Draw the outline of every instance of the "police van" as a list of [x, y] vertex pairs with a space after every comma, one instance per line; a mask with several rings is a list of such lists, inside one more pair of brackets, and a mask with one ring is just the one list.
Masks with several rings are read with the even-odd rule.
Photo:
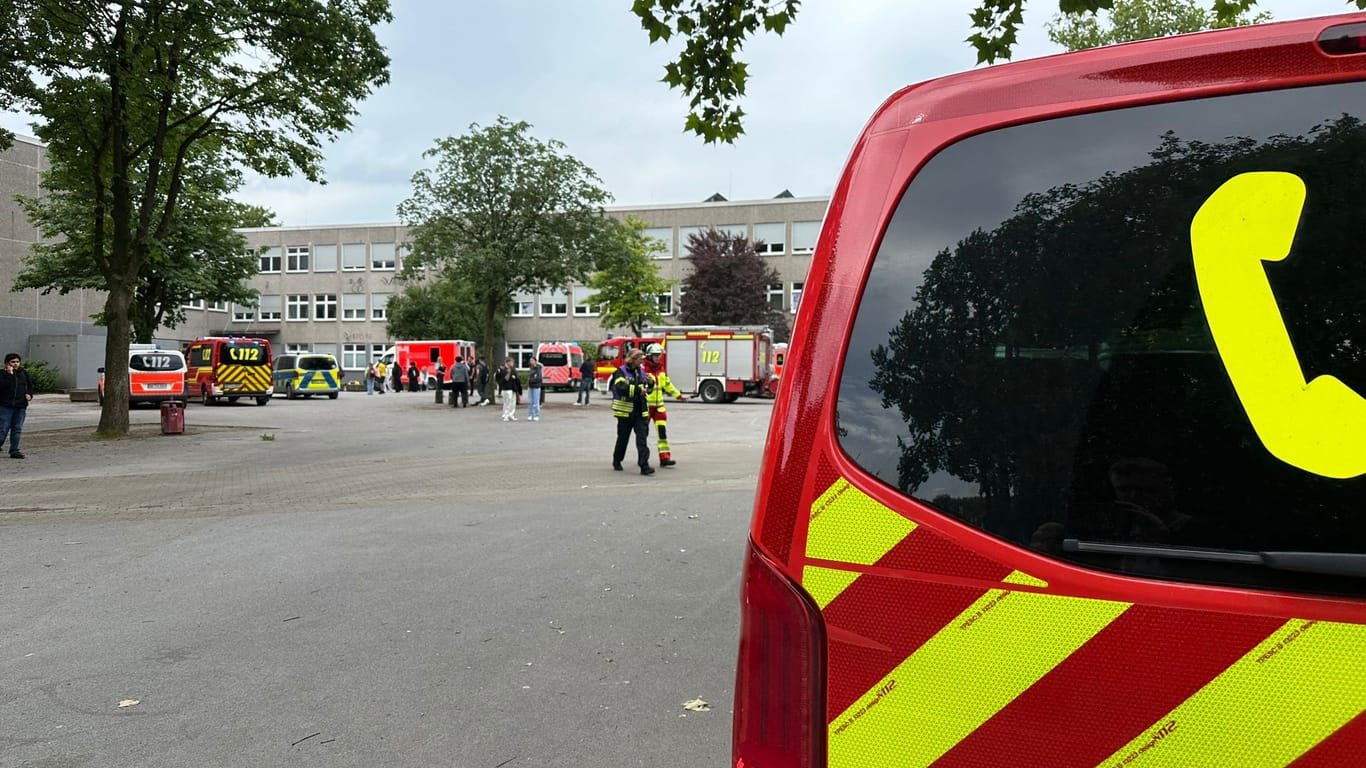
[[273, 364], [273, 385], [276, 394], [284, 394], [288, 400], [301, 396], [325, 395], [331, 399], [337, 399], [341, 390], [342, 371], [333, 355], [320, 353], [287, 353], [276, 358]]
[[869, 120], [834, 191], [813, 258], [767, 437], [743, 578], [731, 765], [761, 768], [1206, 766], [1350, 768], [1366, 759], [1366, 221], [1366, 13], [1160, 39], [984, 68], [911, 86], [893, 95]]

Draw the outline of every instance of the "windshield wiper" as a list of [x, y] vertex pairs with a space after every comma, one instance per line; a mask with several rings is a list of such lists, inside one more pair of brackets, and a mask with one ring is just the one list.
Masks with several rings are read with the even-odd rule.
[[1366, 554], [1354, 553], [1284, 551], [1278, 552], [1262, 552], [1139, 544], [1116, 544], [1086, 541], [1068, 538], [1062, 541], [1063, 551], [1073, 553], [1088, 553], [1251, 565], [1280, 570], [1362, 578], [1366, 578]]

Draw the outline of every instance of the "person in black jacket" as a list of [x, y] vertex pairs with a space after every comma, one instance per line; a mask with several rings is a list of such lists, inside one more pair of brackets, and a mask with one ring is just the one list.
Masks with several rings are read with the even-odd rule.
[[3, 370], [0, 370], [0, 447], [8, 440], [10, 458], [23, 459], [24, 455], [20, 450], [20, 439], [28, 405], [33, 395], [33, 386], [27, 373], [21, 366], [21, 357], [16, 353], [9, 353], [5, 356]]

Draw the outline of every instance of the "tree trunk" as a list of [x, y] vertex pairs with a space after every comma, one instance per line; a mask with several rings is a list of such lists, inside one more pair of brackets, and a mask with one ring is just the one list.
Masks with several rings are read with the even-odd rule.
[[[485, 358], [490, 372], [489, 381], [493, 381], [492, 371], [501, 363], [493, 354], [495, 340], [494, 331], [494, 320], [496, 316], [498, 297], [488, 297], [483, 308], [483, 325], [484, 331], [479, 354]], [[490, 397], [487, 385], [483, 395], [491, 400], [496, 400], [496, 393]]]
[[129, 427], [129, 388], [128, 351], [130, 339], [130, 317], [131, 291], [125, 283], [111, 282], [104, 313], [107, 329], [105, 357], [105, 395], [97, 431], [99, 435], [118, 436], [127, 434]]

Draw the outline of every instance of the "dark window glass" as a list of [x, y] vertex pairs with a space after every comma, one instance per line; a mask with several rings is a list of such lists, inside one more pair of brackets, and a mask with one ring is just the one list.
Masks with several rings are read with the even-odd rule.
[[544, 352], [537, 357], [543, 365], [554, 367], [564, 366], [568, 364], [568, 356], [562, 352]]
[[[838, 415], [841, 447], [862, 467], [913, 498], [1010, 541], [1096, 567], [1164, 578], [1359, 593], [1366, 582], [1346, 577], [1310, 577], [1255, 566], [1063, 551], [1063, 540], [1253, 551], [1366, 552], [1366, 447], [1343, 450], [1354, 477], [1333, 477], [1277, 457], [1251, 423], [1256, 408], [1246, 406], [1206, 315], [1214, 282], [1197, 283], [1190, 234], [1197, 210], [1228, 181], [1263, 171], [1294, 174], [1307, 192], [1288, 258], [1261, 262], [1254, 274], [1267, 285], [1305, 380], [1331, 374], [1351, 389], [1350, 408], [1366, 407], [1366, 262], [1360, 245], [1366, 237], [1366, 87], [1358, 83], [1223, 97], [1071, 117], [991, 131], [949, 146], [924, 166], [898, 203], [864, 289], [840, 384]], [[1246, 256], [1220, 237], [1215, 248]], [[1294, 408], [1278, 391], [1272, 408]]]
[[159, 352], [149, 352], [130, 355], [129, 362], [129, 369], [138, 371], [169, 372], [183, 371], [185, 367], [183, 360], [179, 355]]
[[223, 344], [220, 359], [222, 365], [266, 365], [270, 363], [268, 351], [264, 346], [258, 343], [240, 342]]
[[333, 370], [338, 367], [334, 359], [329, 357], [300, 357], [298, 364], [298, 368], [305, 370]]

